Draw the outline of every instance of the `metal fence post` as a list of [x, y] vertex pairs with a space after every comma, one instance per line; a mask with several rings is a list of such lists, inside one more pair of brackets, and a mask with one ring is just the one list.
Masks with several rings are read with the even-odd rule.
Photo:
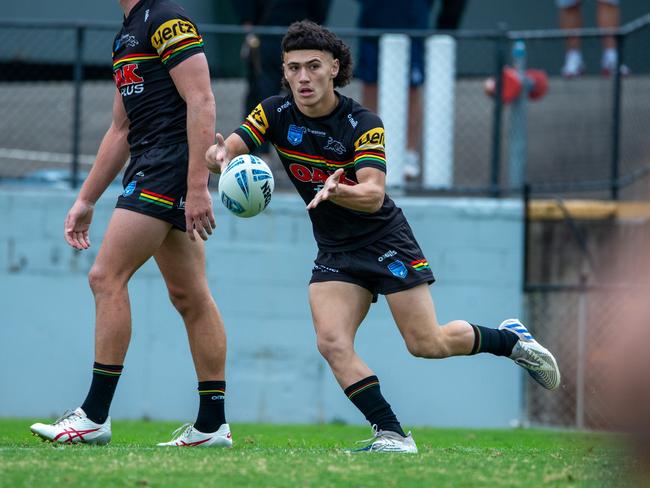
[[625, 36], [620, 34], [616, 36], [617, 42], [618, 60], [613, 79], [613, 86], [612, 129], [611, 162], [611, 198], [616, 201], [619, 197], [620, 154], [620, 143], [621, 133], [620, 128], [622, 85], [622, 69], [624, 58], [624, 46]]
[[583, 274], [581, 281], [581, 285], [578, 291], [579, 295], [578, 300], [577, 337], [576, 394], [576, 427], [583, 430], [585, 426], [585, 381], [586, 347], [587, 327], [587, 296], [588, 290], [586, 284], [586, 278]]
[[81, 108], [82, 99], [83, 69], [83, 52], [85, 35], [85, 27], [81, 26], [77, 26], [75, 30], [76, 37], [75, 42], [75, 58], [73, 70], [73, 81], [74, 85], [72, 127], [72, 155], [71, 176], [70, 180], [72, 189], [77, 188], [79, 183], [79, 166], [80, 144]]
[[[510, 105], [510, 111], [508, 137], [508, 181], [511, 188], [521, 188], [526, 176], [527, 138], [527, 89], [524, 85], [523, 93]], [[524, 41], [518, 40], [514, 42], [512, 50], [512, 60], [514, 69], [516, 70], [521, 80], [525, 80], [526, 58], [526, 47]]]
[[530, 211], [531, 185], [527, 181], [523, 186], [523, 192], [522, 196], [523, 206], [523, 226], [522, 230], [523, 234], [522, 242], [523, 246], [522, 255], [522, 290], [525, 295], [529, 291], [528, 286], [529, 282], [528, 269], [528, 263], [530, 239]]
[[497, 39], [495, 43], [496, 51], [495, 82], [494, 110], [493, 115], [492, 140], [491, 169], [490, 183], [492, 197], [499, 197], [501, 193], [500, 183], [500, 172], [501, 132], [503, 105], [501, 97], [503, 82], [503, 68], [506, 63], [507, 35], [506, 25], [502, 23], [499, 27], [501, 34]]

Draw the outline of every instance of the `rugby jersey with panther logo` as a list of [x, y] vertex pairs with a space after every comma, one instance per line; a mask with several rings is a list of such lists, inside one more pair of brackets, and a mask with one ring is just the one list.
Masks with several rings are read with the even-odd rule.
[[[358, 183], [356, 172], [362, 168], [371, 167], [386, 172], [383, 123], [379, 117], [350, 98], [340, 95], [337, 91], [338, 104], [332, 113], [326, 116], [315, 118], [308, 117], [299, 111], [294, 102], [292, 95], [271, 97], [258, 104], [236, 131], [251, 151], [266, 141], [273, 144], [290, 179], [305, 202], [309, 203], [328, 177], [339, 168], [344, 168], [343, 184], [354, 185]], [[309, 212], [312, 223], [314, 235], [320, 249], [324, 251], [342, 251], [360, 248], [390, 233], [405, 222], [403, 213], [386, 193], [381, 209], [373, 213], [355, 211], [325, 200]]]
[[169, 73], [171, 69], [192, 55], [203, 52], [203, 40], [196, 26], [179, 5], [167, 0], [140, 0], [123, 20], [122, 28], [113, 41], [113, 77], [120, 93], [130, 122], [128, 139], [132, 155], [137, 155], [152, 147], [167, 145], [186, 141], [186, 104], [178, 92]]

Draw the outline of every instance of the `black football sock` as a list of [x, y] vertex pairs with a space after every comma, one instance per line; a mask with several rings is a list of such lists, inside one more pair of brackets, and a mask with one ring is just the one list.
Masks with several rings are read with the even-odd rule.
[[510, 331], [496, 329], [470, 324], [474, 330], [475, 338], [474, 345], [470, 354], [485, 353], [490, 353], [499, 356], [505, 356], [509, 357], [512, 353], [512, 349], [520, 338], [514, 333]]
[[379, 381], [377, 377], [373, 375], [351, 385], [344, 390], [345, 393], [355, 406], [360, 410], [371, 425], [376, 425], [378, 430], [382, 430], [396, 432], [404, 437], [406, 436], [400, 424], [390, 406], [381, 394]]
[[226, 423], [224, 409], [226, 385], [225, 381], [203, 381], [198, 383], [198, 388], [200, 399], [200, 404], [197, 418], [194, 424], [194, 428], [203, 433], [209, 433], [217, 431], [222, 424]]
[[89, 419], [95, 423], [102, 424], [106, 421], [115, 390], [123, 369], [123, 365], [106, 365], [95, 362], [93, 366], [93, 376], [91, 386], [86, 398], [81, 407], [84, 411]]

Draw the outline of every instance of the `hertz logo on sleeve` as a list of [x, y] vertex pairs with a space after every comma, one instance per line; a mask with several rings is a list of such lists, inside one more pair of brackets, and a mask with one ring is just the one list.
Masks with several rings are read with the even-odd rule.
[[180, 19], [173, 19], [162, 24], [155, 32], [151, 38], [152, 45], [157, 51], [159, 55], [169, 47], [181, 41], [189, 39], [199, 39], [197, 29], [191, 22]]
[[377, 149], [381, 148], [383, 150], [385, 142], [384, 141], [384, 129], [381, 127], [377, 127], [368, 131], [361, 135], [354, 144], [355, 150], [366, 149]]

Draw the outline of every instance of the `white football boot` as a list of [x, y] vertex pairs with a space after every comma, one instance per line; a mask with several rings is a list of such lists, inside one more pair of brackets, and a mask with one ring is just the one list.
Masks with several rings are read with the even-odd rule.
[[[618, 51], [614, 48], [608, 48], [603, 51], [601, 59], [601, 71], [604, 76], [609, 76], [613, 75], [616, 71], [618, 64]], [[629, 68], [625, 65], [620, 65], [620, 71], [621, 75], [626, 76], [630, 74]]]
[[560, 372], [555, 359], [551, 353], [537, 342], [529, 332], [527, 328], [517, 319], [507, 319], [502, 322], [497, 329], [502, 330], [507, 330], [517, 335], [519, 339], [513, 348], [510, 358], [521, 367], [525, 368], [531, 377], [546, 389], [553, 390], [559, 387], [561, 378]]
[[403, 168], [404, 177], [406, 181], [411, 181], [416, 180], [419, 176], [421, 171], [420, 168], [420, 159], [419, 154], [415, 151], [411, 150], [407, 150], [404, 154], [403, 159], [404, 159]]
[[369, 439], [356, 442], [361, 443], [368, 444], [361, 448], [349, 450], [350, 453], [373, 452], [417, 453], [418, 450], [410, 432], [408, 433], [406, 437], [402, 437], [399, 433], [388, 431], [378, 430], [376, 425], [372, 425], [373, 436]]
[[195, 429], [193, 425], [188, 423], [175, 430], [172, 434], [172, 440], [164, 443], [158, 443], [157, 446], [188, 447], [219, 447], [232, 448], [232, 437], [230, 429], [227, 423], [221, 425], [217, 431], [212, 433], [204, 433]]
[[565, 57], [565, 61], [561, 71], [563, 77], [568, 78], [574, 78], [579, 76], [583, 74], [585, 70], [585, 65], [580, 51], [576, 49], [572, 49], [567, 51]]
[[30, 428], [33, 434], [39, 436], [45, 441], [68, 444], [75, 443], [82, 443], [102, 445], [108, 444], [112, 438], [110, 417], [102, 424], [98, 424], [90, 420], [81, 408], [77, 408], [76, 410], [67, 412], [52, 424], [35, 423]]

